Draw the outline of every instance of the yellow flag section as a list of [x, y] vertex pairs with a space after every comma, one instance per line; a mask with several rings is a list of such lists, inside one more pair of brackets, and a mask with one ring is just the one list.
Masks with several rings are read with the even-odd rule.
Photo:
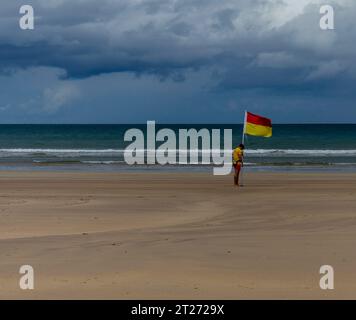
[[271, 137], [272, 135], [272, 124], [270, 119], [253, 114], [249, 112], [246, 112], [245, 117], [244, 130], [244, 134], [252, 135], [254, 136]]

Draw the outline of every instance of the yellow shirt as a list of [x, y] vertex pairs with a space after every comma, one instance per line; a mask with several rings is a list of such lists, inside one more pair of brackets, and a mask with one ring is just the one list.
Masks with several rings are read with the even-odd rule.
[[238, 147], [234, 149], [233, 154], [233, 161], [234, 163], [238, 162], [242, 162], [243, 160], [244, 153], [243, 150], [240, 149], [240, 147]]

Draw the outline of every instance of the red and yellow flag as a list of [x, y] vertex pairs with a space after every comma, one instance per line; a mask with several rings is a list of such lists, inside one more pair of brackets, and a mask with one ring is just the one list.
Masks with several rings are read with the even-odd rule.
[[272, 124], [270, 119], [257, 115], [253, 114], [249, 112], [246, 112], [245, 117], [244, 130], [244, 134], [252, 135], [254, 136], [271, 137], [272, 135]]

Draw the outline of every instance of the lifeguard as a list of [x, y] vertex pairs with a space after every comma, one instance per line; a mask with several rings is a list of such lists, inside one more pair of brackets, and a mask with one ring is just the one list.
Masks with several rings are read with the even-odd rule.
[[244, 144], [240, 144], [238, 147], [233, 150], [233, 166], [235, 170], [234, 177], [234, 182], [235, 186], [239, 186], [239, 176], [241, 169], [243, 165], [244, 149]]

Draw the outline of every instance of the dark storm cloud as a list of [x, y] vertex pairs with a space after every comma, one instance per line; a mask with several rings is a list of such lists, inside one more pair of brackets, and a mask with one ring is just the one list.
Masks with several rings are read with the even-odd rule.
[[[39, 114], [44, 111], [49, 113], [68, 112], [67, 117], [72, 121], [74, 113], [80, 121], [83, 116], [79, 110], [66, 109], [66, 106], [82, 103], [92, 108], [92, 119], [97, 120], [97, 110], [102, 110], [103, 99], [110, 110], [108, 118], [112, 122], [112, 115], [117, 109], [118, 121], [122, 121], [122, 114], [126, 114], [128, 120], [137, 118], [137, 114], [151, 118], [150, 110], [163, 119], [173, 120], [205, 116], [207, 120], [217, 120], [217, 114], [227, 120], [243, 105], [251, 106], [257, 111], [268, 105], [268, 110], [282, 116], [279, 120], [287, 119], [291, 112], [303, 119], [311, 107], [322, 111], [325, 105], [330, 109], [325, 115], [338, 114], [335, 106], [341, 105], [352, 113], [351, 102], [356, 93], [353, 89], [356, 76], [355, 58], [356, 40], [356, 2], [352, 0], [332, 0], [326, 1], [335, 8], [335, 31], [322, 31], [319, 26], [321, 0], [100, 0], [32, 0], [25, 3], [33, 5], [35, 12], [35, 30], [24, 31], [19, 28], [19, 8], [25, 1], [7, 0], [0, 3], [0, 81], [9, 92], [2, 94], [3, 103], [0, 108], [3, 113], [13, 113], [13, 120], [24, 112]], [[137, 94], [131, 95], [138, 85], [153, 102], [147, 108], [148, 102]], [[29, 88], [18, 95], [17, 88], [23, 83], [25, 78]], [[101, 85], [110, 88], [104, 94]], [[155, 106], [158, 101], [162, 106]]]
[[207, 42], [194, 43], [189, 37], [194, 27], [190, 21], [186, 22], [181, 17], [182, 12], [172, 2], [144, 1], [54, 1], [48, 2], [38, 0], [31, 3], [34, 7], [36, 16], [36, 27], [34, 31], [25, 32], [18, 29], [18, 16], [17, 12], [21, 2], [16, 0], [11, 6], [7, 5], [3, 13], [7, 13], [7, 20], [2, 22], [3, 26], [10, 31], [0, 39], [1, 47], [1, 65], [3, 69], [7, 67], [48, 66], [57, 67], [65, 69], [70, 77], [85, 77], [102, 73], [119, 72], [129, 71], [139, 73], [158, 73], [162, 75], [188, 68], [195, 68], [209, 63], [214, 56], [214, 52], [221, 49], [213, 47]]
[[[23, 2], [17, 0], [1, 3], [0, 64], [2, 70], [15, 67], [44, 66], [63, 68], [70, 77], [86, 77], [98, 74], [115, 72], [156, 73], [162, 76], [173, 74], [183, 74], [186, 69], [196, 69], [206, 67], [215, 67], [221, 71], [222, 83], [229, 87], [260, 87], [270, 78], [270, 86], [301, 84], [306, 81], [312, 82], [344, 72], [354, 75], [354, 54], [356, 47], [349, 38], [356, 36], [354, 20], [356, 4], [345, 0], [333, 1], [337, 15], [336, 30], [326, 32], [319, 29], [319, 1], [286, 1], [263, 0], [256, 1], [208, 0], [201, 1], [183, 0], [104, 0], [100, 1], [34, 0], [29, 2], [35, 8], [36, 22], [35, 31], [21, 31], [18, 26], [18, 9]], [[331, 61], [334, 65], [328, 69], [327, 64]]]

